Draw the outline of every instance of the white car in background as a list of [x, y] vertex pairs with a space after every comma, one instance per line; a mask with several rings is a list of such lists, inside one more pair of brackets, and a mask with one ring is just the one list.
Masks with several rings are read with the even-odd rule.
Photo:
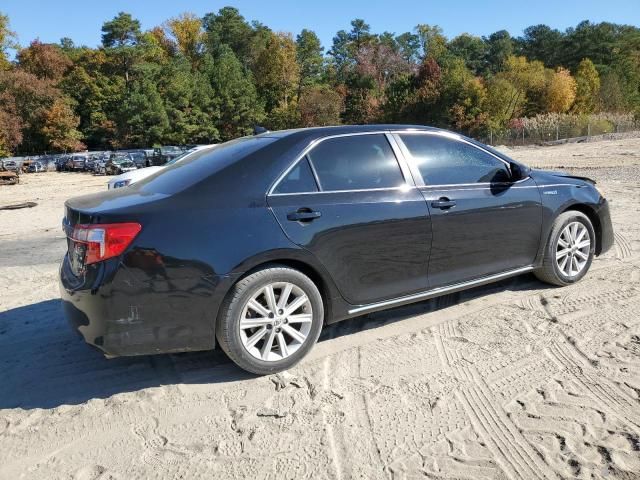
[[150, 176], [166, 167], [186, 158], [188, 156], [196, 152], [197, 152], [215, 147], [215, 143], [210, 145], [205, 145], [197, 146], [187, 151], [181, 155], [161, 166], [154, 166], [133, 170], [111, 178], [107, 185], [109, 190], [123, 187], [130, 185]]

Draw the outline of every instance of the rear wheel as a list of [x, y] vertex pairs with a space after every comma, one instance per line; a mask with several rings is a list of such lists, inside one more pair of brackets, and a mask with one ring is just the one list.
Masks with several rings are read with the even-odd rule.
[[563, 286], [577, 282], [586, 274], [592, 262], [596, 247], [595, 232], [591, 222], [586, 215], [578, 211], [569, 211], [561, 214], [555, 221], [545, 249], [542, 267], [535, 272], [536, 276], [541, 280], [554, 285]]
[[252, 373], [267, 374], [289, 369], [306, 355], [316, 342], [320, 333], [324, 318], [324, 311], [322, 299], [317, 287], [308, 277], [297, 270], [287, 267], [273, 266], [261, 269], [245, 277], [234, 286], [222, 305], [217, 324], [217, 340], [223, 350], [238, 366]]

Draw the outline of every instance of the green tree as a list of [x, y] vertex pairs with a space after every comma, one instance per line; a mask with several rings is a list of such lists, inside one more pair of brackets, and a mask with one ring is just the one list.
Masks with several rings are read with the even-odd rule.
[[436, 25], [418, 24], [415, 29], [419, 38], [424, 58], [432, 58], [440, 63], [447, 52], [447, 40], [439, 26]]
[[600, 110], [608, 112], [620, 112], [620, 113], [628, 111], [628, 103], [625, 96], [623, 83], [616, 72], [608, 72], [603, 75], [601, 79], [600, 95], [599, 96]]
[[478, 75], [483, 71], [487, 54], [487, 45], [482, 38], [464, 33], [449, 41], [448, 48], [452, 55], [462, 58], [466, 66], [473, 74]]
[[488, 116], [488, 122], [490, 127], [494, 130], [500, 130], [506, 128], [509, 122], [514, 118], [518, 117], [524, 110], [526, 99], [522, 91], [517, 88], [513, 83], [503, 76], [498, 75], [490, 78], [487, 85], [487, 96], [485, 106]]
[[576, 82], [576, 98], [573, 108], [574, 112], [584, 114], [591, 113], [595, 111], [598, 105], [598, 100], [600, 89], [600, 77], [598, 72], [593, 63], [590, 59], [586, 58], [579, 63], [575, 78]]
[[544, 90], [546, 83], [545, 68], [541, 61], [528, 61], [524, 56], [515, 56], [511, 55], [504, 60], [503, 64], [504, 70], [497, 75], [508, 81], [514, 88], [512, 97], [505, 106], [506, 111], [510, 112], [511, 118], [527, 113], [535, 114], [539, 112], [541, 102], [540, 98]]
[[156, 144], [162, 144], [169, 125], [168, 117], [163, 100], [157, 88], [150, 75], [146, 75], [133, 82], [131, 90], [128, 94], [122, 111], [121, 122], [121, 130], [125, 145], [141, 147]]
[[564, 40], [562, 46], [559, 50], [560, 63], [574, 72], [582, 58], [590, 58], [596, 66], [610, 64], [612, 59], [612, 53], [616, 51], [620, 45], [620, 38], [625, 29], [618, 25], [606, 22], [595, 24], [588, 21], [582, 21], [574, 28], [568, 28], [564, 35]]
[[110, 21], [105, 22], [102, 27], [102, 43], [105, 48], [116, 48], [136, 45], [140, 36], [141, 32], [140, 22], [132, 17], [129, 13], [121, 12]]
[[490, 73], [496, 73], [502, 69], [507, 58], [513, 54], [514, 48], [513, 41], [509, 33], [505, 30], [501, 30], [491, 34], [488, 38], [483, 38], [487, 46], [487, 50], [484, 71]]
[[0, 70], [7, 69], [10, 67], [7, 50], [13, 48], [17, 48], [17, 36], [10, 28], [9, 18], [0, 12]]
[[245, 66], [248, 66], [248, 60], [251, 54], [252, 42], [252, 38], [254, 35], [254, 30], [235, 7], [227, 7], [219, 9], [218, 13], [207, 13], [203, 19], [203, 24], [206, 34], [208, 51], [215, 55], [223, 45], [229, 47], [238, 59], [245, 61]]
[[110, 21], [105, 22], [102, 27], [102, 43], [105, 48], [118, 64], [120, 72], [124, 77], [127, 84], [129, 83], [131, 69], [136, 61], [141, 55], [140, 49], [138, 48], [141, 35], [140, 22], [127, 13], [121, 12]]
[[417, 35], [409, 32], [405, 32], [397, 36], [395, 40], [398, 46], [399, 52], [408, 64], [414, 64], [420, 61], [420, 37]]
[[215, 60], [209, 56], [206, 63], [206, 71], [214, 91], [219, 115], [217, 126], [222, 140], [228, 140], [243, 135], [249, 134], [255, 125], [261, 123], [264, 118], [263, 107], [259, 100], [255, 85], [251, 78], [233, 52], [230, 47], [224, 46]]
[[305, 29], [296, 37], [296, 58], [300, 68], [300, 78], [298, 94], [299, 97], [302, 88], [319, 83], [322, 79], [324, 62], [323, 53], [323, 48], [319, 39], [315, 32]]
[[546, 25], [541, 24], [528, 27], [524, 31], [524, 35], [516, 40], [519, 50], [519, 54], [525, 56], [530, 60], [539, 60], [549, 67], [556, 67], [560, 65], [561, 61], [561, 55], [563, 48], [564, 36], [559, 30], [553, 29]]
[[219, 119], [219, 111], [216, 99], [216, 94], [206, 73], [200, 70], [194, 71], [189, 60], [183, 57], [175, 57], [157, 73], [158, 91], [163, 100], [170, 126], [161, 138], [163, 143], [183, 144], [190, 143], [213, 143], [219, 140], [220, 136], [217, 127]]
[[373, 41], [375, 37], [370, 31], [370, 25], [363, 20], [358, 18], [351, 21], [351, 25], [352, 29], [349, 33], [348, 38], [351, 45], [352, 54], [354, 54], [363, 46]]

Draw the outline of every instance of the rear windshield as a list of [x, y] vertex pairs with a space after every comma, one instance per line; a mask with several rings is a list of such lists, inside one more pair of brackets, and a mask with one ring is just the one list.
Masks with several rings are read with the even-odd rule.
[[168, 194], [174, 194], [200, 181], [268, 145], [278, 139], [266, 137], [243, 137], [216, 146], [215, 148], [194, 152], [180, 161], [164, 167], [157, 173], [135, 184], [144, 192]]

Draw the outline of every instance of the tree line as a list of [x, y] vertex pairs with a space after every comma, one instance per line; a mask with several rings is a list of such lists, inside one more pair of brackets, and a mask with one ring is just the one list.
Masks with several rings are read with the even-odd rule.
[[[401, 33], [374, 33], [363, 19], [354, 19], [349, 30], [339, 30], [326, 52], [316, 34], [307, 28], [294, 35], [275, 31], [258, 21], [248, 22], [235, 7], [225, 7], [202, 18], [187, 12], [144, 32], [139, 21], [124, 11], [102, 25], [102, 44], [96, 48], [75, 45], [69, 37], [54, 45], [36, 40], [21, 49], [5, 15], [0, 14], [0, 154], [125, 148], [167, 144], [215, 143], [250, 133], [256, 124], [272, 129], [336, 124], [389, 123], [416, 123], [444, 127], [477, 137], [509, 128], [517, 119], [551, 112], [584, 115], [596, 112], [619, 112], [640, 114], [640, 29], [634, 26], [584, 21], [562, 32], [543, 25], [530, 26], [517, 38], [502, 30], [482, 38], [467, 33], [448, 39], [437, 25], [418, 24], [413, 31]], [[14, 60], [7, 55], [10, 49], [18, 50]]]

